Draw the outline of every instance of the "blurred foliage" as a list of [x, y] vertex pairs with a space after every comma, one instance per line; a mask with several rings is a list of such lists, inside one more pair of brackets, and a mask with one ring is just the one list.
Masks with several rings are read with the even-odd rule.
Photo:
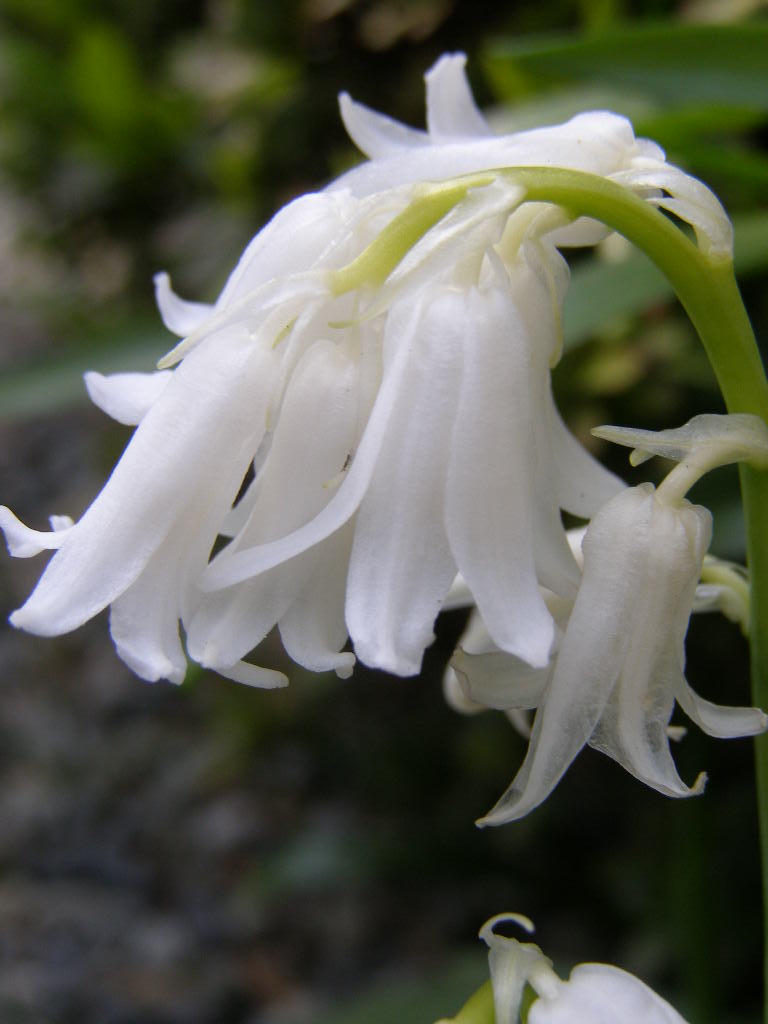
[[[8, 453], [83, 397], [81, 370], [148, 369], [171, 344], [152, 307], [151, 275], [165, 267], [183, 295], [211, 300], [252, 233], [281, 203], [323, 182], [356, 159], [339, 123], [334, 96], [341, 89], [409, 123], [422, 124], [422, 72], [444, 50], [465, 49], [478, 98], [507, 130], [556, 121], [588, 108], [612, 107], [667, 148], [670, 158], [709, 181], [735, 216], [737, 269], [758, 337], [768, 339], [768, 154], [768, 29], [764, 4], [723, 0], [559, 0], [519, 5], [443, 0], [165, 0], [0, 0], [0, 424]], [[536, 917], [543, 946], [569, 960], [625, 957], [625, 964], [678, 994], [680, 1008], [701, 1024], [754, 1020], [759, 972], [757, 876], [748, 745], [720, 745], [691, 734], [678, 754], [687, 779], [706, 762], [713, 778], [706, 799], [680, 807], [646, 791], [597, 756], [585, 755], [546, 806], [515, 827], [476, 833], [470, 824], [503, 790], [523, 754], [523, 741], [493, 714], [461, 721], [442, 705], [438, 679], [462, 622], [448, 616], [420, 681], [388, 680], [361, 670], [352, 683], [298, 679], [290, 692], [268, 697], [200, 677], [167, 699], [205, 708], [205, 726], [228, 740], [218, 786], [264, 772], [293, 809], [351, 801], [360, 809], [347, 831], [329, 832], [300, 817], [286, 825], [237, 894], [261, 910], [295, 900], [302, 909], [320, 889], [336, 896], [358, 886], [371, 900], [378, 887], [424, 921], [399, 925], [388, 963], [409, 953], [442, 926], [446, 946], [468, 946], [484, 916], [508, 908]], [[645, 259], [612, 240], [590, 259], [575, 258], [566, 314], [567, 353], [555, 381], [565, 415], [585, 440], [592, 425], [608, 422], [664, 427], [721, 407], [706, 360], [666, 283]], [[375, 979], [353, 1007], [327, 1021], [397, 1019], [406, 1024], [463, 1002], [462, 985], [485, 971], [479, 949], [478, 970], [450, 956], [423, 989], [410, 979], [399, 989]], [[689, 657], [690, 679], [708, 696], [747, 701], [718, 687], [724, 677], [738, 687], [747, 676], [743, 640], [729, 625], [696, 622]], [[715, 509], [717, 550], [738, 557], [743, 547], [735, 477], [723, 473], [708, 482], [700, 497]], [[312, 767], [303, 793], [289, 795], [268, 760], [290, 744], [302, 748]], [[126, 434], [106, 423], [91, 454], [105, 470]], [[9, 476], [8, 490], [19, 489], [30, 468], [18, 462]], [[377, 949], [386, 944], [393, 918], [382, 912]], [[626, 476], [625, 453], [600, 450]], [[739, 921], [724, 941], [720, 920]]]

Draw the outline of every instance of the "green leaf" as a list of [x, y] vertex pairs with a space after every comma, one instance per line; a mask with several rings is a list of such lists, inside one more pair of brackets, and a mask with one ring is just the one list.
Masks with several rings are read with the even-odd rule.
[[486, 52], [484, 63], [492, 83], [502, 98], [515, 99], [542, 81], [580, 80], [611, 82], [653, 97], [664, 106], [707, 103], [768, 111], [768, 22], [732, 25], [634, 23], [579, 37], [560, 35], [531, 36], [496, 42]]
[[135, 325], [114, 336], [108, 345], [94, 342], [88, 345], [70, 349], [65, 356], [50, 358], [4, 372], [0, 377], [0, 421], [27, 416], [56, 412], [88, 400], [82, 377], [85, 371], [91, 369], [106, 373], [129, 371], [152, 371], [157, 360], [170, 346], [169, 339], [162, 334], [162, 328], [144, 329]]
[[23, 25], [39, 31], [57, 33], [62, 32], [69, 34], [78, 29], [88, 17], [89, 0], [35, 0], [34, 4], [26, 0], [0, 0], [0, 12], [11, 17]]
[[468, 954], [456, 958], [439, 973], [428, 979], [420, 981], [394, 978], [361, 994], [357, 999], [321, 1017], [315, 1024], [391, 1024], [396, 1021], [400, 1024], [427, 1024], [451, 1012], [466, 999], [467, 993], [477, 988], [487, 977], [487, 959], [480, 954]]

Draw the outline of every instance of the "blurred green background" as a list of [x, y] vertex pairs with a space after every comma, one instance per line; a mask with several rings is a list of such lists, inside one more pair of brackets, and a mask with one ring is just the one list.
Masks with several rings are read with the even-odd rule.
[[[685, 780], [706, 767], [711, 781], [703, 799], [677, 804], [645, 789], [604, 757], [585, 751], [547, 803], [520, 824], [480, 832], [472, 824], [508, 785], [525, 747], [501, 716], [458, 717], [444, 705], [439, 680], [464, 618], [446, 614], [420, 680], [393, 679], [361, 669], [346, 682], [294, 671], [288, 692], [259, 693], [198, 673], [180, 688], [147, 685], [132, 677], [111, 651], [105, 618], [54, 642], [0, 632], [0, 1020], [13, 1024], [337, 1024], [422, 1023], [455, 1011], [487, 973], [476, 930], [491, 913], [516, 909], [536, 920], [539, 940], [564, 973], [578, 960], [609, 960], [643, 976], [698, 1024], [747, 1024], [760, 1016], [760, 901], [750, 743], [709, 741], [692, 730], [676, 752]], [[50, 512], [79, 515], [91, 501], [129, 436], [88, 405], [80, 376], [84, 370], [149, 369], [171, 345], [153, 306], [151, 274], [165, 268], [184, 297], [212, 301], [248, 239], [279, 206], [355, 162], [335, 108], [339, 89], [410, 124], [423, 124], [423, 72], [445, 50], [464, 49], [478, 100], [504, 130], [559, 121], [583, 109], [617, 109], [719, 193], [736, 224], [736, 263], [758, 338], [768, 339], [768, 26], [766, 4], [747, 0], [542, 0], [535, 4], [327, 0], [0, 0], [0, 497], [24, 520], [42, 529]], [[567, 353], [555, 377], [559, 403], [582, 439], [599, 422], [665, 427], [722, 407], [706, 359], [666, 285], [645, 259], [613, 244], [589, 259], [575, 256], [566, 316]], [[734, 627], [709, 616], [691, 625], [688, 678], [701, 693], [725, 703], [748, 703], [746, 643]], [[701, 484], [697, 495], [715, 510], [717, 553], [744, 556], [736, 476], [723, 471]], [[2, 561], [0, 599], [4, 614], [20, 604], [38, 576], [38, 563]], [[633, 483], [655, 468], [629, 471], [625, 452], [597, 450]]]

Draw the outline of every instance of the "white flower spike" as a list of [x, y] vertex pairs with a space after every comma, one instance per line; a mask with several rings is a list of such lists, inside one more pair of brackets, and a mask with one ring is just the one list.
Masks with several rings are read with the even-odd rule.
[[561, 422], [551, 395], [550, 369], [558, 361], [568, 269], [556, 246], [594, 244], [607, 230], [545, 203], [527, 203], [513, 168], [542, 166], [598, 174], [691, 223], [709, 248], [729, 248], [729, 222], [711, 192], [667, 164], [657, 145], [635, 138], [629, 121], [605, 112], [580, 115], [564, 125], [495, 137], [474, 103], [464, 73], [463, 55], [444, 56], [427, 75], [427, 132], [408, 129], [342, 96], [340, 109], [351, 136], [370, 158], [323, 191], [290, 202], [250, 243], [215, 304], [189, 303], [173, 294], [166, 274], [155, 279], [162, 320], [182, 339], [152, 375], [86, 376], [90, 396], [108, 414], [137, 429], [109, 481], [77, 524], [57, 519], [52, 532], [29, 530], [4, 508], [0, 520], [13, 555], [56, 551], [29, 600], [11, 616], [14, 625], [45, 636], [72, 630], [108, 605], [117, 652], [142, 678], [182, 681], [187, 655], [228, 677], [262, 687], [285, 685], [285, 676], [251, 664], [251, 652], [276, 624], [290, 657], [310, 670], [350, 673], [355, 655], [369, 665], [401, 674], [417, 673], [437, 615], [461, 573], [495, 646], [538, 672], [546, 672], [559, 624], [551, 600], [573, 601], [581, 576], [561, 523], [561, 509], [588, 519], [624, 486], [584, 451]]

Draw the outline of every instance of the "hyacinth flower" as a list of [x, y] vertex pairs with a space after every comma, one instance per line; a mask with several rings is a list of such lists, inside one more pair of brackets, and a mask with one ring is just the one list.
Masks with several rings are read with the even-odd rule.
[[[584, 573], [574, 602], [548, 597], [559, 622], [557, 650], [548, 669], [536, 669], [495, 648], [477, 615], [453, 664], [469, 707], [487, 706], [508, 710], [536, 709], [526, 758], [508, 789], [479, 824], [498, 824], [524, 816], [546, 798], [586, 743], [612, 757], [635, 777], [667, 796], [684, 797], [701, 792], [706, 779], [702, 772], [690, 788], [679, 777], [670, 750], [670, 720], [676, 702], [707, 735], [724, 738], [754, 735], [766, 730], [768, 718], [759, 708], [721, 707], [698, 696], [685, 679], [684, 641], [711, 536], [711, 512], [686, 500], [684, 494], [707, 470], [743, 459], [757, 465], [768, 465], [768, 426], [755, 416], [697, 416], [682, 428], [657, 432], [606, 427], [594, 431], [598, 436], [632, 447], [635, 466], [655, 453], [679, 462], [658, 489], [647, 483], [622, 491], [604, 505], [586, 528], [581, 545]], [[710, 583], [697, 603], [703, 611], [724, 599]], [[461, 709], [461, 700], [454, 693], [452, 703]]]
[[572, 601], [581, 577], [561, 523], [561, 509], [589, 519], [623, 486], [593, 460], [564, 427], [551, 396], [550, 373], [560, 354], [562, 308], [569, 275], [559, 247], [591, 245], [608, 233], [602, 224], [542, 198], [537, 183], [561, 172], [598, 182], [644, 207], [662, 207], [693, 226], [701, 252], [728, 259], [731, 224], [714, 196], [700, 183], [668, 164], [656, 144], [635, 138], [627, 119], [605, 112], [580, 115], [563, 125], [495, 137], [473, 102], [459, 54], [442, 58], [427, 75], [427, 132], [408, 129], [341, 96], [342, 115], [353, 139], [370, 159], [321, 191], [289, 204], [254, 238], [213, 306], [180, 300], [163, 274], [156, 281], [162, 319], [182, 339], [153, 375], [88, 376], [89, 394], [107, 413], [137, 429], [105, 487], [77, 524], [55, 516], [51, 532], [29, 530], [4, 508], [0, 520], [13, 555], [56, 551], [29, 600], [10, 617], [14, 625], [42, 635], [67, 633], [109, 605], [111, 631], [119, 655], [143, 678], [181, 681], [187, 666], [180, 625], [190, 657], [230, 678], [265, 687], [285, 684], [285, 676], [252, 663], [250, 653], [276, 624], [290, 657], [310, 670], [350, 673], [355, 655], [368, 665], [404, 675], [417, 673], [436, 618], [460, 573], [496, 646], [538, 671], [547, 668], [559, 627], [540, 589]]
[[[675, 1024], [686, 1024], [684, 1018], [665, 1000], [635, 976], [616, 966], [598, 963], [582, 963], [573, 968], [567, 981], [563, 981], [554, 970], [551, 961], [536, 944], [502, 936], [495, 931], [498, 924], [513, 923], [530, 933], [534, 930], [532, 922], [524, 915], [508, 913], [496, 915], [484, 924], [479, 934], [488, 947], [491, 992], [484, 988], [449, 1022], [444, 1019], [437, 1024], [467, 1024], [482, 1019], [495, 1019], [496, 1024], [519, 1024], [522, 1012], [527, 1008], [526, 1024]], [[493, 1017], [485, 1010], [486, 1001], [492, 1002]]]

